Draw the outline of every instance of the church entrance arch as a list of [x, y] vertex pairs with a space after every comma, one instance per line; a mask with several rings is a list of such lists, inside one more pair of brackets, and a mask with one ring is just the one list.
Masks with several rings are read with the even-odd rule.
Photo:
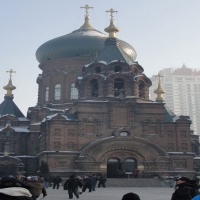
[[123, 160], [118, 159], [120, 158], [115, 158], [111, 157], [113, 158], [109, 158], [107, 162], [107, 177], [110, 178], [126, 178], [128, 173], [130, 174], [131, 173], [136, 169], [137, 169], [137, 159], [133, 158], [127, 158]]

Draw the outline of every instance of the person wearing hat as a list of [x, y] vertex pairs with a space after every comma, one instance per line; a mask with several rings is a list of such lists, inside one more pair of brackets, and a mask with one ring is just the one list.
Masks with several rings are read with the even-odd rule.
[[176, 181], [176, 185], [177, 189], [175, 191], [172, 195], [172, 196], [171, 200], [190, 200], [195, 196], [197, 195], [198, 188], [194, 181], [187, 177], [180, 177], [175, 180]]
[[129, 193], [125, 194], [122, 198], [122, 200], [140, 200], [140, 198], [137, 194], [133, 193]]

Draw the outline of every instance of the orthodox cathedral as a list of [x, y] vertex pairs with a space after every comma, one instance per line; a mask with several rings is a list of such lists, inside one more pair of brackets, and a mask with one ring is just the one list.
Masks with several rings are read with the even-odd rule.
[[15, 87], [12, 83], [13, 70], [9, 70], [10, 76], [8, 83], [4, 88], [7, 92], [0, 106], [0, 176], [14, 174], [19, 171], [27, 175], [31, 175], [37, 172], [46, 173], [53, 175], [67, 176], [72, 173], [84, 174], [97, 173], [103, 174], [110, 178], [119, 177], [119, 171], [130, 173], [137, 169], [142, 177], [152, 177], [156, 175], [180, 174], [195, 175], [194, 158], [197, 152], [192, 144], [198, 141], [198, 137], [194, 135], [190, 129], [191, 121], [188, 116], [177, 116], [169, 110], [162, 97], [164, 91], [161, 86], [159, 74], [158, 78], [157, 99], [153, 101], [149, 99], [149, 88], [152, 82], [144, 73], [144, 69], [136, 60], [137, 55], [135, 49], [128, 43], [117, 38], [116, 34], [119, 30], [114, 23], [114, 16], [115, 10], [110, 9], [110, 24], [105, 30], [106, 34], [97, 30], [90, 24], [88, 12], [90, 8], [87, 4], [84, 8], [86, 13], [83, 25], [78, 29], [68, 34], [56, 38], [46, 42], [39, 47], [35, 54], [42, 72], [37, 76], [38, 92], [37, 106], [29, 107], [26, 118], [13, 101], [13, 91]]

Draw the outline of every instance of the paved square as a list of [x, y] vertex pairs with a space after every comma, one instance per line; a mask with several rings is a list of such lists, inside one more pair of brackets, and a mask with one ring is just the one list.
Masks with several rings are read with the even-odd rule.
[[[89, 193], [87, 189], [86, 192], [81, 194], [79, 199], [82, 200], [121, 200], [123, 195], [126, 193], [131, 192], [137, 193], [140, 197], [141, 200], [162, 200], [171, 199], [171, 196], [174, 191], [174, 189], [173, 188], [163, 187], [108, 187], [106, 188], [96, 188], [96, 191]], [[51, 187], [47, 189], [48, 196], [43, 199], [46, 200], [64, 200], [69, 199], [67, 190], [63, 190], [63, 187], [60, 187], [60, 189], [52, 189], [52, 187]], [[40, 200], [41, 198], [42, 197], [37, 198]], [[72, 198], [76, 200], [76, 197]]]

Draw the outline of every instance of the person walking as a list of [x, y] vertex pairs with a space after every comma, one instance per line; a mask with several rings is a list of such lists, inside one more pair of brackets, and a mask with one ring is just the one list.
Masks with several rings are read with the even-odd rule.
[[95, 191], [97, 182], [98, 180], [97, 176], [94, 174], [93, 173], [91, 177], [92, 179], [92, 191]]
[[53, 180], [53, 189], [57, 188], [58, 190], [61, 182], [62, 182], [62, 178], [60, 176], [56, 176]]
[[67, 189], [68, 191], [69, 199], [73, 199], [73, 193], [78, 199], [79, 197], [78, 188], [79, 184], [79, 180], [72, 175], [71, 175], [67, 181], [66, 179], [66, 182], [64, 184], [64, 189]]
[[50, 179], [49, 176], [45, 176], [44, 179], [45, 188], [47, 189], [49, 186]]
[[106, 187], [105, 184], [107, 180], [102, 174], [99, 179], [98, 186], [99, 187], [101, 187], [101, 185], [105, 188]]
[[85, 192], [88, 187], [90, 193], [91, 191], [92, 193], [92, 178], [89, 176], [85, 176], [84, 179], [84, 184], [82, 190], [82, 192]]

